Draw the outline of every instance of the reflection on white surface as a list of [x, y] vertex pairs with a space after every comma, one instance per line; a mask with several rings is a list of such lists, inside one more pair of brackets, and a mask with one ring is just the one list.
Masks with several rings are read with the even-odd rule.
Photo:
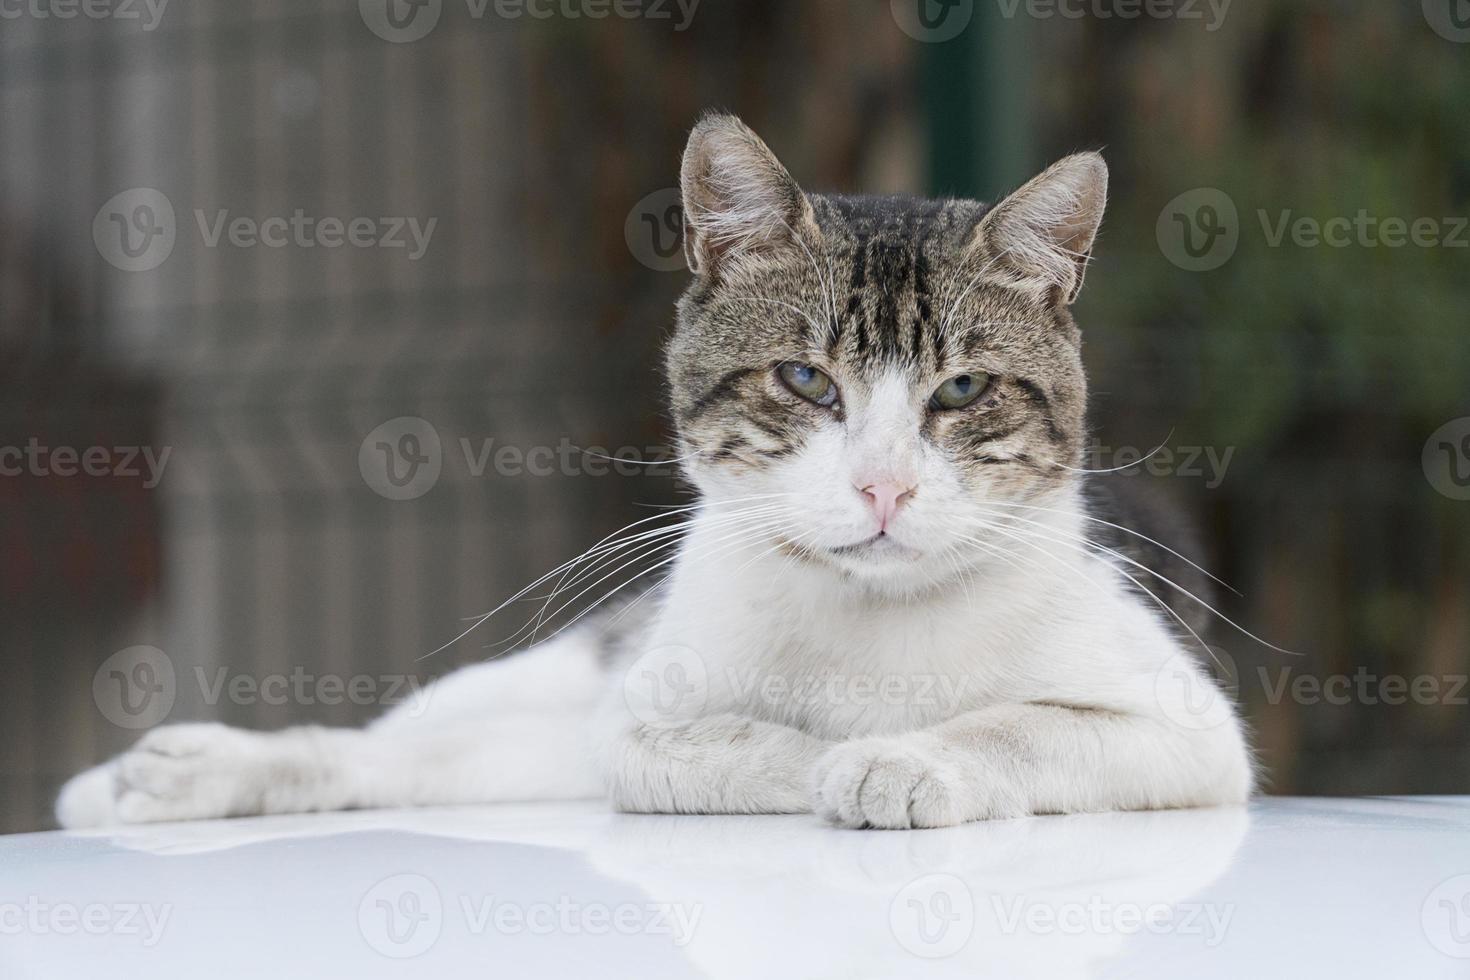
[[593, 804], [340, 814], [129, 828], [121, 831], [0, 837], [0, 977], [19, 977], [495, 976], [800, 977], [1412, 976], [1470, 976], [1470, 800], [1269, 800], [1238, 809], [1037, 818], [919, 832], [864, 832], [829, 829], [810, 817], [692, 817], [615, 815]]
[[[1130, 921], [1134, 913], [1157, 915], [1222, 875], [1243, 839], [1250, 819], [1243, 808], [1002, 821], [920, 833], [815, 831], [808, 821], [787, 821], [774, 828], [757, 816], [695, 822], [664, 816], [614, 821], [590, 852], [596, 867], [658, 895], [697, 895], [706, 907], [700, 931], [688, 951], [696, 966], [710, 977], [904, 975], [908, 972], [973, 977], [1088, 977], [1088, 963], [1112, 955], [1144, 926]], [[792, 931], [797, 941], [752, 942], [752, 936], [778, 937]]]

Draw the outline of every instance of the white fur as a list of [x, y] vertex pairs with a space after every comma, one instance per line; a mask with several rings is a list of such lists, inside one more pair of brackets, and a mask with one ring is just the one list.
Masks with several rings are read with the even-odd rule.
[[[1162, 670], [1195, 670], [1157, 613], [1126, 588], [1116, 569], [1062, 544], [1083, 529], [1077, 501], [1064, 492], [1036, 513], [1049, 535], [1022, 564], [956, 545], [951, 528], [984, 512], [985, 498], [962, 486], [941, 457], [905, 433], [913, 422], [903, 387], [891, 379], [873, 386], [861, 424], [817, 434], [802, 457], [739, 490], [794, 494], [783, 507], [787, 534], [806, 528], [808, 541], [834, 546], [871, 537], [875, 520], [855, 486], [877, 464], [900, 468], [923, 489], [889, 527], [902, 552], [837, 559], [832, 568], [791, 559], [759, 533], [731, 548], [729, 524], [717, 522], [736, 489], [696, 469], [709, 503], [687, 540], [647, 642], [610, 673], [599, 667], [592, 637], [571, 633], [524, 655], [467, 668], [428, 687], [426, 702], [400, 708], [361, 732], [307, 728], [256, 734], [209, 724], [159, 728], [118, 759], [72, 780], [58, 801], [58, 820], [74, 826], [362, 807], [576, 798], [605, 787], [616, 806], [631, 811], [764, 813], [812, 810], [847, 826], [920, 827], [1037, 813], [1154, 808], [1242, 802], [1250, 792], [1251, 772], [1240, 723], [1229, 711], [1207, 727], [1178, 724], [1184, 691], [1158, 681]], [[665, 719], [638, 713], [627, 692], [651, 653], [673, 649], [698, 710]]]
[[[797, 456], [753, 473], [689, 464], [705, 501], [680, 549], [662, 606], [642, 645], [607, 672], [592, 637], [572, 633], [523, 655], [461, 670], [430, 686], [426, 702], [399, 708], [361, 732], [304, 728], [262, 735], [211, 725], [182, 725], [152, 731], [124, 756], [75, 778], [58, 799], [57, 818], [67, 827], [329, 809], [576, 798], [605, 790], [617, 807], [630, 811], [758, 813], [814, 811], [846, 827], [926, 827], [1029, 814], [1240, 803], [1251, 792], [1251, 768], [1241, 725], [1228, 706], [1196, 725], [1183, 699], [1188, 685], [1160, 684], [1161, 674], [1182, 672], [1200, 690], [1211, 684], [1179, 646], [1162, 616], [1127, 586], [1126, 571], [1080, 546], [1085, 520], [1074, 487], [1028, 503], [1043, 507], [996, 526], [996, 507], [1009, 503], [1000, 485], [975, 487], [919, 431], [924, 398], [897, 374], [844, 391], [845, 420], [820, 423]], [[1017, 257], [1039, 274], [1075, 289], [1106, 190], [1101, 161], [1085, 156], [1063, 161], [985, 219]], [[690, 142], [700, 175], [780, 166], [744, 133], [716, 130], [708, 142]], [[775, 202], [736, 193], [763, 180], [749, 174], [714, 187], [730, 224], [704, 228], [717, 241], [757, 227], [750, 214], [769, 214]], [[874, 537], [880, 529], [859, 488], [879, 481], [918, 487], [874, 549], [843, 550]], [[655, 688], [671, 677], [679, 703], [665, 716]], [[790, 557], [791, 541], [829, 556], [820, 563]], [[743, 528], [735, 517], [753, 501], [764, 509]]]
[[250, 732], [215, 724], [171, 724], [148, 733], [130, 751], [67, 782], [57, 802], [57, 818], [64, 828], [336, 809], [588, 798], [598, 795], [601, 783], [592, 765], [585, 720], [603, 680], [589, 637], [573, 635], [538, 648], [535, 655], [495, 661], [463, 668], [428, 686], [425, 700], [402, 704], [363, 730], [300, 728], [271, 733]]
[[[962, 585], [920, 601], [892, 596], [774, 555], [751, 562], [682, 562], [651, 646], [696, 650], [707, 680], [703, 711], [712, 718], [747, 719], [739, 737], [709, 738], [709, 717], [674, 726], [629, 722], [605, 752], [613, 797], [625, 810], [753, 812], [789, 809], [790, 774], [810, 764], [811, 804], [832, 821], [852, 826], [939, 826], [977, 819], [1034, 813], [1156, 808], [1242, 802], [1250, 792], [1251, 771], [1239, 721], [1227, 712], [1210, 728], [1177, 724], [1183, 706], [1161, 703], [1175, 688], [1158, 683], [1160, 672], [1178, 665], [1197, 671], [1159, 619], [1105, 566], [1056, 548], [1047, 560], [1055, 576], [992, 563], [969, 593]], [[834, 677], [868, 679], [869, 685], [844, 684], [817, 700], [752, 695], [752, 679]], [[887, 684], [909, 696], [893, 700], [862, 695]], [[628, 720], [615, 692], [603, 718]], [[696, 556], [705, 543], [698, 532], [684, 548]], [[682, 781], [671, 789], [668, 779], [674, 770]]]

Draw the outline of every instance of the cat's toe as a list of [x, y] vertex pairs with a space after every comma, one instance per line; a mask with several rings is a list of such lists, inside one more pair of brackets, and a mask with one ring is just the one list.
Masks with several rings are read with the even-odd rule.
[[65, 829], [79, 829], [103, 827], [116, 824], [120, 818], [117, 812], [115, 764], [107, 763], [82, 772], [68, 781], [63, 787], [58, 797], [55, 810], [58, 824]]
[[220, 723], [186, 723], [163, 726], [147, 732], [134, 747], [134, 751], [176, 758], [221, 752], [239, 748], [253, 737], [252, 733], [234, 729]]
[[116, 811], [119, 819], [128, 823], [215, 818], [250, 812], [257, 767], [253, 764], [250, 741], [255, 735], [212, 724], [167, 726], [148, 733], [115, 763]]
[[815, 808], [819, 815], [830, 822], [843, 826], [856, 827], [864, 826], [859, 794], [871, 760], [871, 756], [852, 743], [832, 748], [820, 759], [813, 773]]
[[954, 825], [964, 820], [958, 800], [962, 788], [960, 778], [937, 753], [903, 738], [861, 740], [832, 748], [816, 767], [817, 813], [837, 825], [855, 828], [903, 829]]

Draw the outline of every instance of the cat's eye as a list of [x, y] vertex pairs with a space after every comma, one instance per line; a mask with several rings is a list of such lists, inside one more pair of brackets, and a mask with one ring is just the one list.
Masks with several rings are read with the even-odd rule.
[[963, 408], [973, 403], [990, 387], [990, 376], [982, 371], [958, 375], [947, 380], [935, 391], [930, 400], [930, 407], [938, 410], [951, 410]]
[[836, 403], [838, 392], [836, 385], [828, 375], [819, 369], [807, 364], [796, 362], [785, 362], [778, 366], [777, 375], [785, 386], [798, 396], [823, 407], [829, 407]]

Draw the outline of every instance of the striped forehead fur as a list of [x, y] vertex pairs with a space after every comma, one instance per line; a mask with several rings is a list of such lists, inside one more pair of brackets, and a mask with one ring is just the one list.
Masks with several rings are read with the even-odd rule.
[[678, 325], [667, 358], [674, 414], [685, 449], [740, 466], [757, 466], [792, 455], [826, 416], [794, 401], [773, 376], [781, 362], [815, 364], [844, 386], [863, 386], [894, 370], [910, 381], [914, 401], [921, 405], [949, 370], [991, 374], [991, 388], [976, 410], [927, 420], [924, 434], [965, 466], [1030, 467], [1038, 479], [1059, 480], [1080, 451], [1085, 401], [1079, 335], [1068, 310], [1100, 219], [1107, 172], [1095, 155], [1067, 158], [994, 208], [972, 200], [804, 194], [764, 144], [739, 122], [718, 116], [700, 125], [685, 156], [686, 228], [699, 273], [679, 305]]

